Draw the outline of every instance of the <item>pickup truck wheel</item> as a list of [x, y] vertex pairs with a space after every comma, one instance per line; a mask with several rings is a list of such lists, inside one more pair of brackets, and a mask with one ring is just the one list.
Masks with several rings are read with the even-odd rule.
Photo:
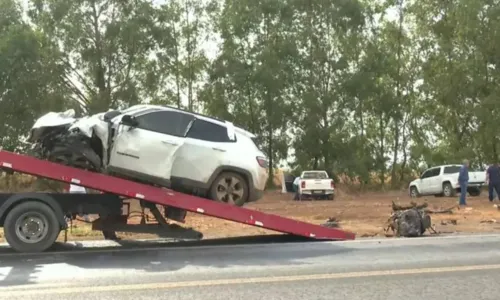
[[210, 190], [210, 198], [217, 201], [227, 203], [233, 205], [239, 206], [243, 206], [247, 200], [248, 196], [248, 185], [245, 179], [241, 175], [231, 172], [223, 172], [216, 178]]
[[446, 197], [451, 197], [455, 196], [455, 191], [450, 183], [447, 183], [443, 184], [443, 195]]
[[28, 201], [20, 204], [14, 207], [7, 215], [4, 224], [4, 231], [5, 237], [9, 245], [17, 251], [22, 252], [41, 252], [51, 247], [59, 235], [61, 228], [55, 213], [50, 207], [43, 203], [35, 201]]
[[410, 196], [411, 198], [415, 198], [420, 197], [420, 195], [416, 187], [412, 186], [410, 189]]
[[471, 196], [475, 197], [480, 195], [481, 194], [481, 190], [478, 188], [473, 188], [468, 191], [470, 196]]

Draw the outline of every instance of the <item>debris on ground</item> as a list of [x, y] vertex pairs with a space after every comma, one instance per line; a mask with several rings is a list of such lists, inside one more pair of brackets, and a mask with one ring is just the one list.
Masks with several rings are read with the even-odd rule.
[[445, 226], [449, 224], [453, 225], [457, 225], [457, 223], [458, 223], [456, 219], [450, 219], [448, 220], [441, 220], [441, 225], [445, 225]]
[[335, 217], [330, 217], [326, 222], [326, 223], [321, 224], [322, 226], [332, 228], [338, 228], [340, 227], [339, 222]]
[[482, 223], [487, 223], [491, 224], [493, 223], [497, 223], [497, 220], [493, 219], [489, 219], [487, 220], [483, 220], [479, 222]]
[[450, 209], [439, 211], [433, 211], [426, 209], [429, 205], [425, 203], [419, 205], [413, 202], [408, 206], [399, 205], [393, 202], [392, 203], [393, 212], [388, 220], [388, 225], [385, 231], [387, 233], [390, 228], [397, 237], [417, 237], [423, 235], [428, 229], [434, 233], [437, 233], [433, 227], [432, 227], [430, 214], [435, 213], [452, 213]]

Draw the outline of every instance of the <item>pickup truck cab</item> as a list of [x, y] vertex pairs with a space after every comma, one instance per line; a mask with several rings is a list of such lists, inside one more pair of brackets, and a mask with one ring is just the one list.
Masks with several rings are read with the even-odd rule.
[[303, 171], [300, 177], [299, 186], [299, 199], [309, 198], [316, 199], [325, 199], [332, 200], [334, 199], [335, 189], [333, 180], [329, 178], [327, 171]]
[[[459, 171], [462, 165], [443, 165], [430, 168], [424, 171], [420, 177], [421, 178], [416, 179], [409, 184], [409, 193], [411, 197], [417, 197], [425, 195], [430, 195], [452, 197], [456, 195], [456, 193], [460, 191], [460, 186], [458, 182]], [[470, 196], [479, 196], [481, 192], [481, 187], [485, 184], [486, 178], [486, 171], [473, 171], [469, 168], [469, 180], [467, 192], [468, 192]]]

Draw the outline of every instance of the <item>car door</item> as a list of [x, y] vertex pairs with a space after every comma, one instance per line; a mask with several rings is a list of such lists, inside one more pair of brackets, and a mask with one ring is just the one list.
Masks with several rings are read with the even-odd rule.
[[235, 138], [231, 140], [228, 133], [227, 127], [197, 117], [192, 124], [187, 133], [185, 141], [180, 149], [172, 169], [172, 177], [185, 179], [202, 184], [207, 183], [209, 179], [218, 167], [230, 164], [230, 156], [231, 150], [235, 143]]
[[159, 110], [135, 116], [138, 123], [137, 127], [131, 128], [127, 126], [121, 125], [114, 141], [110, 157], [110, 167], [129, 171], [133, 173], [140, 173], [148, 177], [152, 177], [169, 181], [173, 163], [176, 158], [177, 151], [182, 145], [184, 141], [184, 137], [190, 122], [194, 119], [193, 115], [171, 110]]
[[441, 167], [435, 167], [437, 168], [432, 168], [431, 171], [429, 178], [425, 179], [429, 181], [429, 192], [433, 194], [441, 193], [442, 191], [441, 168], [442, 169]]
[[430, 181], [426, 179], [428, 179], [430, 177], [432, 169], [430, 169], [425, 171], [424, 172], [420, 178], [420, 184], [419, 182], [420, 191], [419, 189], [420, 194], [429, 194], [430, 192], [430, 187], [429, 185]]

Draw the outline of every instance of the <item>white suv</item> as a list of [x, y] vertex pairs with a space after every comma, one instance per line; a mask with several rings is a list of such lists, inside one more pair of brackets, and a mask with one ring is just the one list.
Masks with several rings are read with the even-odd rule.
[[[265, 156], [254, 143], [255, 135], [235, 126], [229, 122], [169, 107], [152, 105], [135, 105], [123, 111], [111, 111], [79, 119], [73, 119], [74, 112], [50, 113], [40, 118], [33, 127], [30, 138], [37, 142], [39, 156], [70, 165], [93, 169], [123, 177], [171, 188], [177, 190], [240, 206], [246, 202], [258, 200], [262, 195], [268, 176], [268, 162]], [[60, 126], [52, 126], [59, 122]]]
[[[450, 197], [454, 196], [458, 192], [460, 192], [460, 186], [458, 182], [458, 178], [461, 165], [443, 165], [430, 168], [423, 172], [420, 178], [413, 180], [409, 185], [409, 192], [411, 197], [417, 197], [425, 195], [430, 195]], [[481, 188], [485, 183], [486, 176], [484, 171], [469, 171], [469, 181], [467, 191], [471, 196], [479, 196], [481, 192]]]

